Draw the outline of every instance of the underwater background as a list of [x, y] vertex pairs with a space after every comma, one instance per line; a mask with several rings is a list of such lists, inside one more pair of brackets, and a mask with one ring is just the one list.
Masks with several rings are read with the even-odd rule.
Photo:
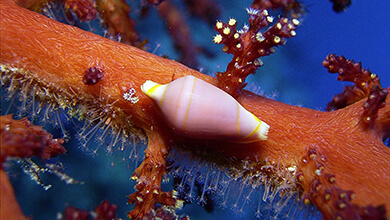
[[[386, 88], [390, 86], [390, 26], [388, 16], [390, 9], [390, 2], [377, 0], [369, 1], [354, 1], [345, 12], [337, 13], [333, 12], [331, 2], [327, 0], [308, 0], [301, 2], [307, 6], [307, 11], [296, 31], [297, 36], [288, 40], [285, 46], [277, 48], [275, 54], [262, 58], [264, 66], [258, 69], [254, 75], [247, 78], [248, 90], [274, 97], [279, 101], [293, 105], [297, 105], [323, 111], [334, 95], [341, 93], [343, 86], [351, 83], [336, 81], [337, 75], [328, 73], [321, 63], [329, 52], [362, 62], [362, 67], [367, 68], [380, 77], [382, 87]], [[92, 210], [106, 199], [118, 206], [117, 217], [127, 218], [125, 213], [133, 207], [126, 204], [127, 200], [126, 196], [134, 192], [134, 181], [128, 179], [142, 160], [121, 161], [115, 154], [107, 154], [103, 148], [94, 156], [88, 155], [80, 147], [79, 141], [76, 137], [83, 124], [74, 120], [64, 123], [71, 139], [63, 145], [67, 148], [67, 154], [55, 158], [53, 162], [59, 161], [63, 164], [65, 173], [84, 184], [68, 185], [53, 175], [47, 174], [40, 175], [45, 185], [52, 185], [48, 190], [34, 183], [29, 176], [23, 173], [17, 164], [9, 168], [9, 175], [15, 189], [15, 193], [25, 215], [38, 219], [54, 219], [69, 205], [82, 209]], [[222, 52], [222, 46], [211, 42], [216, 33], [211, 26], [198, 19], [187, 17], [192, 32], [193, 42], [212, 51], [216, 57], [210, 58], [200, 54], [197, 58], [203, 73], [212, 75], [219, 71], [224, 71], [232, 56]], [[172, 59], [179, 59], [163, 21], [159, 17], [156, 10], [151, 10], [146, 18], [138, 19], [137, 6], [140, 2], [136, 1], [130, 4], [133, 8], [132, 17], [137, 19], [137, 27], [142, 39], [149, 38], [149, 52], [154, 51], [158, 44], [162, 45], [155, 51], [156, 55], [166, 55]], [[229, 206], [222, 209], [216, 200], [211, 213], [195, 203], [185, 205], [180, 212], [189, 215], [191, 219], [255, 219], [254, 211], [257, 206], [257, 201], [248, 201], [244, 213], [236, 214]], [[222, 10], [220, 20], [226, 22], [231, 18], [237, 19], [239, 29], [249, 19], [245, 10], [253, 1], [219, 0]], [[61, 137], [61, 130], [48, 124], [45, 128], [52, 132], [55, 138]], [[172, 189], [172, 180], [163, 184], [163, 189]], [[9, 103], [2, 99], [1, 108], [3, 114]], [[321, 215], [314, 211], [310, 218], [321, 219]], [[12, 108], [10, 113], [18, 111]], [[231, 197], [231, 204], [236, 201]], [[308, 218], [302, 214], [300, 218]]]

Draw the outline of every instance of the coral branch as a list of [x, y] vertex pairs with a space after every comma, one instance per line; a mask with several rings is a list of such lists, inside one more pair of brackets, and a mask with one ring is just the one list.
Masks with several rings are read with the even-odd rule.
[[[174, 1], [154, 0], [147, 0], [148, 4], [143, 5], [141, 12], [141, 16], [146, 16], [152, 6], [157, 9], [162, 20], [164, 20], [169, 34], [172, 38], [175, 49], [180, 53], [180, 57], [178, 60], [185, 65], [192, 68], [198, 68], [197, 54], [202, 53], [210, 58], [213, 54], [206, 48], [201, 47], [197, 45], [194, 42], [192, 38], [192, 34], [186, 18], [186, 15]], [[200, 1], [198, 0], [193, 2], [188, 0], [187, 4], [188, 10], [193, 14], [202, 18], [210, 20], [219, 14], [219, 11], [216, 3], [212, 0], [204, 0]], [[214, 23], [215, 19], [211, 21]]]
[[82, 21], [90, 21], [95, 19], [97, 14], [97, 11], [95, 7], [95, 3], [93, 1], [89, 0], [65, 0], [65, 7], [67, 10], [72, 9], [76, 14], [78, 18]]
[[[349, 81], [355, 84], [351, 86], [345, 86], [343, 92], [335, 96], [332, 101], [328, 105], [326, 110], [329, 111], [343, 108], [367, 97], [367, 101], [363, 105], [364, 111], [362, 115], [362, 120], [365, 124], [372, 125], [377, 115], [378, 109], [385, 107], [385, 102], [388, 92], [388, 90], [381, 88], [379, 77], [368, 70], [362, 68], [360, 62], [356, 63], [352, 60], [348, 60], [342, 56], [337, 56], [334, 54], [329, 54], [323, 62], [322, 64], [327, 68], [330, 73], [338, 73], [338, 81]], [[385, 122], [388, 123], [388, 118]]]
[[14, 194], [14, 191], [6, 173], [4, 169], [0, 169], [0, 191], [1, 195], [0, 200], [0, 218], [3, 219], [28, 219], [28, 218], [24, 216], [22, 210], [21, 210], [17, 201]]
[[379, 77], [368, 70], [362, 68], [360, 62], [356, 63], [352, 60], [348, 60], [342, 56], [337, 56], [334, 54], [329, 54], [323, 62], [323, 66], [327, 68], [330, 73], [338, 73], [338, 81], [347, 81], [352, 82], [356, 85], [346, 86], [341, 94], [336, 95], [333, 99], [328, 105], [326, 110], [329, 111], [339, 109], [349, 105], [364, 98], [368, 96], [372, 88], [376, 86], [380, 88]]
[[0, 145], [1, 149], [0, 166], [0, 182], [1, 180], [0, 188], [1, 192], [0, 209], [0, 219], [26, 219], [21, 210], [16, 200], [13, 189], [10, 183], [6, 173], [3, 167], [6, 157], [11, 156], [11, 157], [28, 158], [34, 156], [38, 156], [44, 160], [56, 155], [65, 153], [65, 149], [61, 145], [64, 141], [61, 139], [53, 139], [51, 134], [48, 133], [40, 127], [33, 125], [26, 119], [22, 119], [18, 121], [12, 119], [12, 115], [5, 116], [0, 116]]
[[154, 218], [155, 212], [150, 211], [155, 209], [156, 203], [169, 206], [174, 206], [176, 203], [176, 199], [172, 192], [162, 192], [161, 187], [161, 182], [163, 177], [166, 173], [166, 159], [168, 152], [168, 144], [165, 138], [166, 136], [162, 134], [157, 130], [153, 130], [153, 132], [148, 133], [148, 141], [149, 139], [148, 147], [145, 151], [145, 158], [141, 165], [137, 168], [131, 178], [136, 181], [135, 189], [138, 191], [129, 196], [128, 202], [131, 204], [135, 203], [135, 208], [128, 214], [131, 219], [142, 219], [147, 216], [150, 219]]
[[371, 90], [368, 97], [367, 101], [363, 104], [364, 111], [362, 115], [362, 118], [365, 123], [369, 124], [373, 124], [375, 120], [377, 117], [378, 110], [386, 105], [385, 101], [388, 94], [388, 90], [380, 89], [380, 87], [378, 86], [374, 86]]
[[[329, 173], [329, 169], [326, 164], [327, 158], [324, 156], [314, 147], [307, 149], [307, 154], [301, 158], [297, 178], [298, 181], [303, 188], [304, 193], [303, 198], [304, 203], [308, 205], [310, 201], [314, 203], [322, 213], [323, 219], [386, 219], [386, 208], [382, 205], [375, 207], [370, 206], [362, 207], [351, 204], [356, 195], [353, 191], [345, 191], [338, 186], [335, 175]], [[306, 178], [309, 176], [313, 178]]]
[[229, 64], [225, 72], [216, 74], [219, 83], [219, 87], [235, 97], [239, 95], [241, 90], [246, 86], [245, 79], [250, 74], [254, 74], [255, 70], [262, 65], [262, 61], [258, 58], [269, 55], [275, 51], [274, 47], [285, 44], [285, 38], [290, 38], [296, 35], [295, 31], [296, 27], [299, 23], [297, 19], [290, 20], [286, 18], [280, 18], [276, 23], [263, 33], [259, 32], [260, 29], [266, 27], [273, 22], [273, 18], [269, 16], [267, 10], [258, 10], [250, 8], [247, 11], [249, 15], [249, 26], [244, 26], [242, 30], [237, 30], [237, 21], [231, 18], [227, 24], [220, 21], [216, 24], [215, 29], [219, 34], [214, 37], [214, 42], [218, 44], [224, 44], [223, 51], [230, 54], [233, 54], [233, 59]]
[[140, 37], [138, 33], [135, 28], [136, 23], [129, 15], [131, 9], [129, 5], [125, 1], [121, 0], [110, 0], [106, 1], [98, 0], [96, 1], [97, 9], [101, 15], [104, 21], [104, 23], [108, 29], [108, 34], [112, 37], [116, 39], [120, 39], [121, 42], [134, 46], [141, 47], [144, 45], [141, 42]]
[[190, 29], [188, 25], [185, 21], [184, 14], [170, 1], [165, 1], [156, 7], [160, 15], [165, 21], [167, 24], [167, 28], [174, 41], [174, 45], [181, 53], [180, 62], [186, 65], [194, 68], [198, 66], [198, 61], [197, 63], [196, 55], [199, 51], [192, 41], [192, 37]]
[[67, 206], [65, 209], [64, 213], [65, 217], [66, 220], [85, 220], [90, 219], [90, 214], [89, 212], [85, 210], [81, 210], [76, 208], [72, 206]]
[[[109, 200], [104, 200], [100, 205], [95, 208], [93, 218], [95, 220], [112, 220], [116, 219], [116, 215], [117, 207], [115, 204], [110, 204]], [[72, 206], [67, 206], [64, 212], [65, 218], [63, 219], [68, 220], [86, 220], [90, 219], [91, 215], [90, 211], [82, 210], [78, 209]]]
[[214, 0], [185, 0], [186, 4], [188, 5], [190, 14], [198, 17], [206, 21], [210, 24], [213, 25], [215, 21], [219, 17], [220, 13], [220, 7], [218, 3]]
[[39, 126], [36, 126], [32, 124], [25, 118], [18, 121], [12, 119], [12, 115], [8, 115], [6, 116], [0, 116], [0, 127], [1, 149], [1, 154], [0, 163], [3, 164], [7, 156], [11, 156], [23, 158], [27, 158], [31, 157], [35, 155], [45, 160], [55, 156], [58, 154], [63, 154], [67, 151], [61, 145], [64, 140], [60, 139], [53, 139], [51, 134], [48, 133]]
[[304, 6], [298, 1], [296, 0], [254, 0], [252, 4], [251, 5], [252, 8], [259, 9], [273, 10], [282, 9], [283, 13], [290, 16], [294, 18], [298, 18], [302, 16], [304, 14], [305, 10]]
[[[159, 191], [161, 177], [165, 174], [166, 158], [170, 146], [178, 147], [183, 146], [194, 151], [199, 150], [212, 150], [215, 155], [197, 154], [201, 159], [210, 160], [223, 165], [228, 169], [234, 166], [234, 162], [220, 163], [219, 158], [235, 158], [235, 161], [248, 160], [260, 163], [278, 164], [282, 167], [294, 167], [303, 173], [306, 182], [302, 183], [301, 194], [307, 196], [311, 193], [319, 171], [313, 170], [313, 166], [303, 165], [301, 161], [308, 153], [308, 149], [315, 148], [319, 158], [323, 156], [327, 159], [321, 163], [325, 167], [324, 174], [335, 175], [338, 189], [326, 182], [325, 176], [320, 178], [325, 193], [329, 190], [334, 193], [329, 202], [338, 202], [343, 191], [353, 191], [355, 198], [346, 197], [353, 207], [378, 207], [377, 211], [381, 214], [381, 204], [387, 209], [390, 205], [390, 189], [387, 185], [390, 181], [390, 149], [382, 143], [383, 138], [388, 137], [390, 105], [378, 105], [374, 126], [370, 130], [360, 126], [365, 100], [361, 100], [342, 109], [330, 112], [322, 112], [281, 103], [241, 90], [237, 99], [246, 109], [262, 119], [271, 126], [267, 140], [248, 144], [242, 144], [182, 137], [177, 135], [167, 127], [156, 105], [145, 95], [141, 92], [140, 87], [147, 79], [163, 84], [185, 75], [193, 75], [217, 86], [217, 80], [190, 69], [176, 62], [161, 58], [130, 46], [108, 40], [87, 32], [56, 22], [3, 0], [0, 4], [1, 23], [0, 28], [0, 57], [2, 80], [7, 89], [14, 89], [16, 83], [29, 82], [28, 86], [40, 88], [47, 93], [39, 94], [43, 102], [53, 101], [65, 109], [73, 109], [77, 107], [95, 104], [101, 118], [108, 118], [101, 123], [117, 123], [112, 127], [142, 136], [141, 129], [150, 138], [145, 160], [135, 172], [134, 177], [137, 177], [137, 192], [129, 196], [129, 201], [136, 203], [135, 208], [129, 215], [135, 218], [148, 217], [157, 202], [172, 205], [175, 201], [172, 193]], [[260, 63], [254, 61], [260, 56], [269, 54], [274, 46], [280, 45], [286, 36], [293, 36], [295, 26], [294, 22], [282, 19], [264, 34], [258, 36], [256, 28], [252, 31], [251, 27], [243, 34], [240, 49], [233, 42], [226, 50], [237, 53], [251, 45], [264, 49], [247, 59], [242, 52], [236, 65], [230, 64], [228, 68], [235, 71], [244, 70], [244, 77], [253, 72]], [[104, 72], [104, 76], [97, 84], [84, 84], [83, 79], [86, 70], [93, 66], [100, 66]], [[318, 206], [325, 216], [338, 217], [337, 208], [323, 208], [328, 202], [308, 196], [310, 200]], [[227, 24], [221, 23], [222, 31], [221, 35], [234, 39], [236, 22]], [[218, 82], [226, 81], [225, 86], [232, 87], [231, 92], [236, 93], [244, 83], [231, 83], [219, 76]], [[267, 16], [256, 13], [252, 16], [253, 22], [262, 22], [267, 25]], [[127, 95], [131, 88], [131, 97], [138, 96], [137, 101], [130, 102]], [[243, 166], [235, 172], [244, 173], [245, 167]], [[256, 37], [268, 39], [256, 43]], [[268, 172], [270, 180], [274, 172]], [[225, 27], [229, 27], [229, 31], [224, 32]], [[390, 98], [386, 97], [385, 101], [389, 102]]]

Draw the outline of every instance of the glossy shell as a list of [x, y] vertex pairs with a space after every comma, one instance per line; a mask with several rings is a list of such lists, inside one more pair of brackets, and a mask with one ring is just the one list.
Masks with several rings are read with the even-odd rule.
[[169, 84], [161, 85], [149, 80], [144, 83], [141, 88], [144, 93], [156, 102], [168, 123], [173, 131], [179, 134], [194, 138], [213, 139], [218, 139], [231, 142], [249, 143], [267, 139], [269, 125], [259, 119], [240, 105], [234, 98], [222, 90], [204, 81], [193, 76], [186, 76], [173, 81]]

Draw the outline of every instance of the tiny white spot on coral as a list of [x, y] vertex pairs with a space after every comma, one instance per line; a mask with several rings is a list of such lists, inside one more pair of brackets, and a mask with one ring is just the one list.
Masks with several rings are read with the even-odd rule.
[[258, 32], [256, 35], [256, 40], [260, 42], [261, 42], [266, 39], [265, 38], [262, 34], [263, 33]]
[[218, 44], [221, 43], [223, 38], [222, 37], [220, 34], [218, 34], [214, 37], [213, 41]]
[[279, 42], [280, 44], [281, 38], [279, 36], [275, 36], [274, 39], [274, 43], [278, 44]]
[[232, 18], [230, 18], [228, 22], [228, 25], [233, 26], [236, 24], [236, 20]]
[[259, 10], [252, 8], [246, 8], [247, 13], [250, 15], [257, 15], [259, 12]]
[[216, 28], [218, 29], [222, 29], [223, 25], [223, 23], [219, 21], [216, 23]]
[[272, 23], [274, 18], [271, 16], [267, 16], [267, 21], [270, 23]]
[[225, 27], [223, 31], [223, 32], [225, 35], [229, 35], [230, 33], [230, 28], [226, 27]]
[[127, 92], [123, 94], [123, 98], [128, 101], [129, 101], [134, 104], [138, 102], [139, 100], [139, 96], [138, 98], [135, 94], [136, 92], [134, 88], [130, 88]]

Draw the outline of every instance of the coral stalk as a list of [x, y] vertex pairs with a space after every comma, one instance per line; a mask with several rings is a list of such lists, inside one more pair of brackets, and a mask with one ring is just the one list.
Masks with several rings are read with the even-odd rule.
[[37, 156], [44, 160], [48, 159], [57, 155], [65, 153], [67, 151], [61, 145], [64, 141], [61, 139], [53, 139], [51, 134], [48, 133], [39, 126], [36, 126], [32, 124], [25, 118], [18, 121], [12, 119], [12, 115], [5, 116], [0, 116], [0, 145], [1, 149], [0, 166], [0, 191], [1, 195], [0, 200], [0, 219], [28, 219], [23, 214], [16, 200], [12, 186], [4, 169], [3, 165], [7, 157], [29, 158], [33, 156]]
[[[174, 198], [167, 192], [165, 197], [149, 194], [155, 190], [160, 193], [159, 182], [165, 172], [165, 159], [171, 146], [177, 145], [194, 146], [204, 146], [226, 157], [233, 156], [239, 160], [267, 161], [280, 164], [285, 167], [296, 166], [299, 173], [297, 179], [300, 183], [305, 202], [313, 202], [326, 218], [336, 218], [346, 212], [361, 213], [353, 206], [358, 206], [365, 210], [371, 210], [372, 206], [384, 205], [388, 210], [390, 206], [390, 175], [390, 149], [382, 143], [384, 138], [389, 136], [390, 105], [386, 105], [378, 110], [374, 125], [368, 128], [361, 126], [364, 99], [338, 111], [322, 112], [286, 104], [265, 98], [244, 90], [237, 96], [237, 100], [248, 110], [271, 126], [268, 140], [248, 144], [226, 143], [215, 141], [206, 141], [177, 136], [167, 127], [153, 102], [141, 92], [140, 87], [147, 79], [164, 84], [174, 79], [187, 75], [193, 75], [217, 86], [217, 80], [186, 67], [176, 62], [162, 58], [130, 46], [115, 42], [76, 28], [65, 25], [35, 13], [19, 7], [11, 2], [2, 0], [0, 8], [1, 18], [0, 30], [1, 38], [0, 46], [1, 54], [0, 61], [3, 74], [16, 74], [25, 79], [33, 80], [40, 86], [45, 88], [48, 93], [61, 94], [65, 99], [54, 98], [65, 108], [91, 101], [98, 101], [103, 98], [129, 117], [135, 130], [144, 130], [149, 139], [149, 145], [145, 153], [147, 158], [135, 172], [136, 179], [146, 180], [136, 187], [138, 191], [129, 197], [130, 201], [136, 203], [135, 208], [129, 215], [137, 219], [148, 215], [148, 210], [143, 209], [142, 203], [148, 204], [151, 209], [157, 203], [172, 204]], [[83, 84], [84, 72], [92, 67], [98, 67], [104, 74], [103, 79], [95, 84]], [[341, 191], [352, 190], [355, 195], [351, 200], [352, 205], [330, 206], [328, 202], [319, 198], [328, 198], [326, 193], [333, 194], [328, 200], [332, 203], [340, 204], [341, 197], [335, 195]], [[130, 102], [122, 96], [131, 88], [135, 89], [133, 95], [140, 99], [135, 102]], [[318, 163], [306, 163], [305, 157], [311, 157], [314, 148], [316, 157], [325, 159]], [[331, 186], [325, 182], [324, 176], [320, 176], [323, 170], [323, 174], [333, 175], [336, 182]], [[317, 187], [316, 183], [321, 184], [323, 190]], [[390, 102], [388, 96], [385, 101]]]
[[15, 197], [13, 188], [4, 169], [0, 169], [0, 185], [1, 183], [0, 191], [1, 195], [0, 200], [0, 218], [3, 219], [28, 219], [28, 218], [24, 216], [22, 211]]

